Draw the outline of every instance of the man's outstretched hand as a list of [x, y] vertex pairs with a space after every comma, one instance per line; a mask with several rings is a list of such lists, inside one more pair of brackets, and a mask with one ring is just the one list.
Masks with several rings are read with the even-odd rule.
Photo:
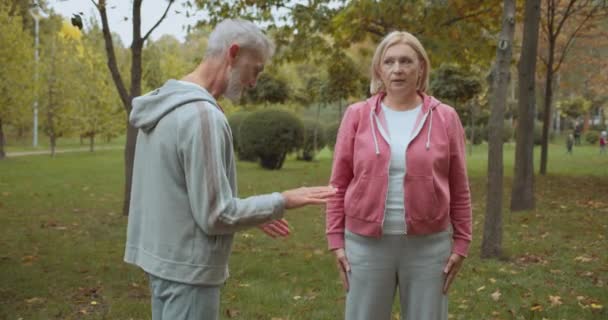
[[291, 209], [298, 208], [304, 206], [313, 204], [314, 205], [325, 204], [329, 198], [330, 198], [334, 195], [336, 191], [333, 187], [329, 186], [318, 186], [316, 187], [301, 187], [301, 188], [284, 191], [282, 194], [285, 199], [285, 209]]

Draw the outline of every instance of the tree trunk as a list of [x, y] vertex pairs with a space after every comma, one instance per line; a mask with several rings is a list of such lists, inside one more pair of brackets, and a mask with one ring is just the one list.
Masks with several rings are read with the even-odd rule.
[[130, 201], [132, 180], [133, 166], [135, 151], [136, 140], [138, 132], [138, 130], [129, 124], [127, 119], [127, 133], [126, 146], [124, 151], [125, 165], [125, 180], [124, 191], [123, 214], [128, 216]]
[[314, 153], [316, 153], [318, 149], [318, 129], [320, 118], [321, 104], [317, 102], [317, 106], [316, 119], [314, 132], [313, 149], [313, 159], [314, 157]]
[[[128, 119], [131, 109], [131, 102], [133, 98], [141, 95], [142, 61], [142, 51], [143, 45], [150, 35], [166, 17], [171, 7], [177, 1], [168, 1], [167, 5], [163, 14], [144, 36], [142, 36], [141, 27], [141, 7], [143, 0], [134, 0], [132, 4], [132, 22], [133, 40], [131, 46], [131, 83], [130, 92], [128, 92], [123, 81], [119, 71], [108, 21], [106, 7], [106, 0], [99, 0], [96, 6], [101, 18], [103, 32], [106, 52], [108, 59], [107, 64], [120, 97]], [[127, 139], [124, 152], [125, 164], [125, 179], [123, 209], [123, 214], [128, 216], [131, 191], [131, 186], [135, 148], [137, 136], [137, 129], [133, 128], [127, 121]]]
[[475, 139], [475, 133], [474, 114], [473, 105], [470, 101], [469, 104], [469, 127], [470, 135], [469, 152], [469, 156], [472, 156], [473, 151], [473, 147]]
[[550, 36], [549, 43], [548, 60], [546, 72], [545, 87], [545, 92], [542, 135], [541, 144], [540, 175], [546, 175], [547, 170], [549, 130], [551, 125], [551, 107], [553, 96], [553, 82], [554, 72], [553, 68], [554, 62], [554, 56], [555, 42]]
[[3, 130], [3, 126], [2, 119], [0, 119], [0, 159], [4, 159], [6, 157], [5, 150], [5, 136]]
[[497, 50], [495, 74], [492, 78], [492, 108], [488, 126], [489, 142], [488, 153], [488, 166], [486, 211], [481, 252], [481, 258], [498, 258], [502, 256], [502, 226], [503, 168], [503, 135], [504, 117], [510, 78], [510, 65], [512, 57], [513, 38], [515, 23], [515, 0], [504, 0], [502, 31], [500, 35]]
[[55, 134], [52, 133], [49, 135], [50, 141], [51, 157], [54, 158], [56, 154], [56, 138]]
[[587, 110], [584, 115], [583, 124], [582, 133], [586, 133], [589, 129], [591, 120], [591, 117], [590, 110]]
[[96, 134], [92, 132], [89, 136], [89, 140], [90, 152], [94, 152], [95, 135]]
[[535, 80], [536, 60], [540, 15], [540, 0], [526, 0], [525, 7], [524, 25], [521, 56], [518, 68], [519, 85], [518, 118], [515, 160], [511, 200], [511, 211], [533, 210], [535, 206], [534, 189], [534, 169], [533, 165], [535, 102]]

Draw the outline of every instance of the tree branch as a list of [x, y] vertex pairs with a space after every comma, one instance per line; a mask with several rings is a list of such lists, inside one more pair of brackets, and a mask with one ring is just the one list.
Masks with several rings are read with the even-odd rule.
[[104, 38], [106, 53], [108, 58], [107, 63], [109, 69], [113, 80], [125, 110], [128, 110], [130, 103], [129, 95], [127, 91], [119, 71], [114, 49], [112, 36], [110, 30], [107, 16], [105, 0], [100, 0], [96, 3], [95, 1], [91, 0], [99, 12], [102, 24], [102, 30]]
[[[576, 0], [571, 0], [569, 1], [568, 6], [563, 14], [562, 19], [559, 21], [558, 26], [555, 31], [555, 35], [556, 39], [557, 37], [561, 32], [561, 28], [562, 29], [564, 25], [566, 20], [573, 14], [572, 12], [572, 8]], [[554, 9], [553, 14], [555, 17], [556, 12]]]
[[151, 29], [146, 33], [144, 37], [142, 37], [142, 42], [145, 42], [153, 31], [155, 30], [166, 17], [168, 12], [175, 1], [176, 0], [169, 0], [169, 2], [163, 14]]
[[460, 21], [463, 20], [481, 15], [485, 13], [489, 12], [493, 9], [491, 8], [486, 8], [488, 9], [483, 9], [466, 15], [455, 17], [446, 21], [442, 23], [441, 22], [441, 26], [448, 26]]
[[595, 9], [598, 9], [596, 8], [592, 8], [587, 14], [584, 18], [583, 20], [575, 30], [569, 37], [564, 48], [559, 60], [555, 67], [555, 71], [558, 71], [561, 66], [561, 65], [565, 58], [573, 40], [578, 36], [578, 34], [581, 30], [592, 17], [593, 17]]

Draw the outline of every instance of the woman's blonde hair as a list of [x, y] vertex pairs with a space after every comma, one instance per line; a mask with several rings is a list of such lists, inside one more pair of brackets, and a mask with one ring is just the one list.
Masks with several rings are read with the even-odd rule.
[[429, 86], [430, 62], [427, 54], [424, 48], [418, 39], [410, 33], [403, 31], [394, 31], [385, 36], [376, 49], [372, 60], [371, 73], [370, 93], [373, 95], [385, 89], [380, 76], [381, 61], [388, 48], [396, 44], [402, 43], [408, 45], [416, 52], [423, 67], [417, 86], [417, 91], [425, 92]]

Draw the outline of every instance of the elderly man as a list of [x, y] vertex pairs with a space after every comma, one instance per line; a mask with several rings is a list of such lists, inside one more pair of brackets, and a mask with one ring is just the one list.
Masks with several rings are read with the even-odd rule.
[[129, 122], [139, 129], [136, 149], [125, 255], [125, 261], [140, 267], [149, 275], [151, 292], [152, 318], [169, 320], [190, 319], [204, 320], [219, 319], [220, 287], [228, 277], [228, 263], [234, 232], [251, 226], [262, 225], [262, 229], [271, 236], [286, 236], [290, 230], [282, 218], [285, 210], [311, 204], [323, 204], [335, 191], [330, 187], [302, 188], [241, 199], [237, 198], [236, 173], [231, 131], [221, 108], [216, 101], [222, 95], [235, 101], [246, 87], [254, 87], [257, 78], [274, 51], [273, 44], [252, 22], [241, 20], [225, 20], [217, 25], [210, 35], [205, 57], [195, 70], [180, 80], [169, 80], [161, 87], [143, 96], [134, 99]]

